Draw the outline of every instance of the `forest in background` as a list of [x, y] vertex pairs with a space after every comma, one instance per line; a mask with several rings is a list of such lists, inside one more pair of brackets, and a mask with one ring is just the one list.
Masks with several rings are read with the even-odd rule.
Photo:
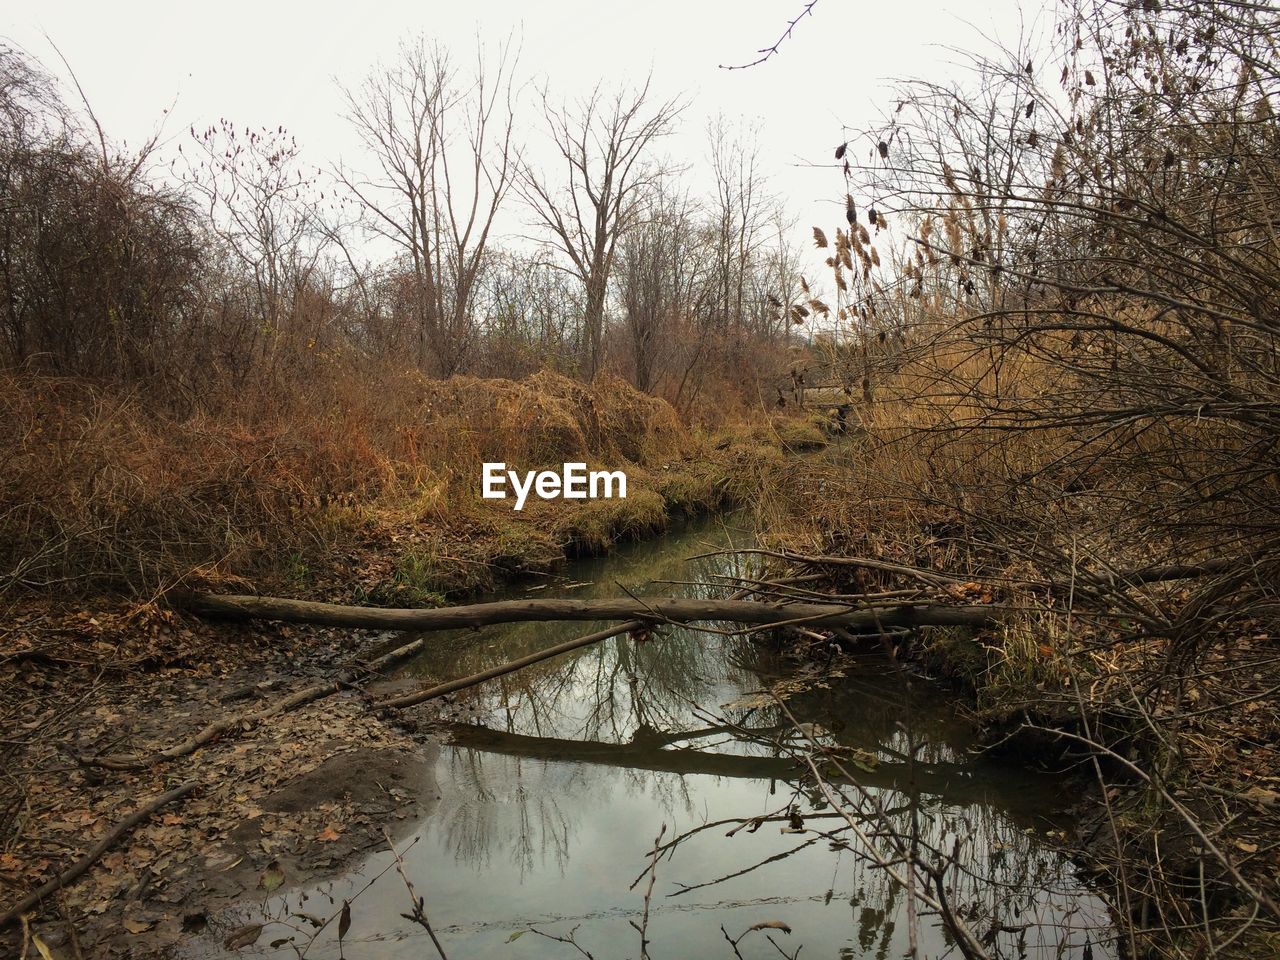
[[[751, 419], [780, 399], [802, 339], [789, 333], [809, 313], [782, 205], [769, 192], [750, 133], [718, 119], [706, 131], [712, 195], [695, 196], [662, 146], [684, 107], [642, 85], [605, 87], [570, 102], [523, 82], [509, 45], [460, 58], [419, 38], [343, 96], [342, 111], [364, 145], [364, 168], [311, 166], [285, 128], [249, 130], [227, 121], [130, 152], [117, 149], [76, 84], [66, 90], [34, 59], [14, 48], [0, 49], [0, 359], [5, 461], [0, 585], [40, 590], [121, 587], [152, 597], [196, 570], [247, 573], [282, 556], [298, 557], [356, 536], [375, 500], [391, 526], [412, 515], [452, 523], [474, 512], [480, 465], [486, 458], [542, 467], [581, 457], [667, 469], [700, 448], [690, 433]], [[641, 498], [630, 517], [611, 517], [597, 530], [554, 529], [560, 544], [608, 543], [616, 533], [653, 528], [654, 507]], [[710, 477], [680, 475], [665, 500], [676, 509], [723, 499]], [[543, 169], [526, 161], [519, 144], [533, 127], [554, 159]], [[542, 541], [515, 553], [547, 553]]]
[[[8, 46], [1, 61], [5, 197], [5, 360], [12, 369], [136, 386], [187, 410], [211, 404], [219, 393], [252, 387], [271, 396], [336, 365], [361, 375], [408, 367], [435, 378], [461, 374], [513, 377], [549, 368], [588, 381], [605, 369], [623, 375], [642, 391], [664, 396], [685, 415], [696, 414], [706, 381], [743, 383], [743, 369], [772, 377], [801, 293], [798, 262], [782, 202], [770, 193], [752, 130], [718, 117], [706, 129], [706, 157], [676, 162], [662, 150], [686, 103], [658, 98], [651, 84], [600, 86], [583, 98], [562, 101], [522, 80], [510, 45], [474, 51], [474, 63], [421, 39], [402, 44], [398, 58], [341, 95], [337, 108], [363, 144], [360, 166], [315, 167], [285, 128], [249, 130], [228, 120], [123, 154], [98, 125], [88, 100], [70, 99], [39, 62]], [[714, 190], [700, 197], [685, 182], [693, 166]], [[521, 147], [525, 138], [539, 138], [540, 152]]]

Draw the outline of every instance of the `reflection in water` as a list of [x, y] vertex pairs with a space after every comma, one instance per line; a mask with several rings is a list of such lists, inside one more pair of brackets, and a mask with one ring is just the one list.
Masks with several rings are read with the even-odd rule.
[[[970, 757], [966, 732], [944, 698], [925, 688], [908, 691], [880, 658], [851, 659], [838, 683], [799, 685], [785, 703], [815, 740], [799, 739], [774, 699], [751, 695], [770, 681], [794, 679], [794, 672], [742, 637], [666, 627], [651, 642], [612, 639], [462, 694], [447, 708], [442, 729], [451, 742], [439, 759], [440, 802], [419, 829], [403, 859], [451, 958], [575, 956], [573, 946], [525, 932], [532, 927], [573, 940], [600, 960], [638, 955], [645, 883], [632, 885], [648, 864], [659, 827], [667, 825], [650, 908], [648, 953], [655, 958], [734, 956], [721, 927], [735, 937], [761, 921], [783, 921], [793, 933], [766, 930], [748, 935], [737, 945], [744, 957], [779, 955], [769, 936], [790, 954], [802, 943], [805, 957], [889, 957], [909, 949], [906, 896], [830, 805], [804, 758], [810, 754], [852, 808], [875, 813], [862, 829], [905, 832], [918, 823], [918, 849], [958, 855], [963, 868], [946, 874], [946, 896], [992, 954], [1005, 957], [1110, 956], [1106, 911], [1045, 839], [1058, 826], [1043, 817], [1063, 800], [1046, 777]], [[682, 562], [686, 556], [746, 538], [717, 524], [706, 525], [573, 569], [574, 580], [524, 595], [612, 596], [621, 591], [725, 595], [721, 577], [751, 575], [740, 557]], [[441, 636], [405, 673], [432, 683], [468, 674], [597, 629], [593, 624], [536, 624]], [[426, 934], [400, 917], [409, 901], [393, 871], [355, 901], [345, 955], [380, 958], [433, 956]], [[380, 853], [347, 878], [264, 905], [272, 916], [342, 904], [392, 861]], [[922, 911], [918, 923], [921, 956], [939, 956], [954, 948], [935, 916]], [[328, 931], [307, 949], [307, 957], [339, 956]], [[831, 756], [856, 782], [841, 781]]]

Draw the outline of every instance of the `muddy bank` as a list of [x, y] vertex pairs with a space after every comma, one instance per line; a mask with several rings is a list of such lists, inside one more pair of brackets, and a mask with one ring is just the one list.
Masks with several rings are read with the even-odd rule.
[[[83, 633], [18, 659], [5, 696], [23, 695], [34, 726], [21, 740], [7, 738], [6, 847], [0, 858], [0, 887], [5, 905], [64, 870], [72, 858], [149, 799], [179, 782], [196, 781], [195, 791], [156, 812], [119, 840], [80, 878], [31, 912], [30, 928], [15, 924], [0, 932], [0, 944], [17, 956], [25, 935], [36, 934], [59, 956], [158, 955], [241, 897], [328, 876], [427, 814], [436, 798], [434, 749], [372, 716], [356, 690], [235, 730], [187, 757], [132, 773], [104, 771], [80, 761], [121, 748], [155, 749], [182, 740], [213, 719], [261, 709], [301, 683], [366, 656], [381, 638], [324, 631], [214, 628], [154, 611], [152, 618], [96, 616]], [[81, 660], [112, 646], [120, 658], [115, 670], [99, 663], [96, 681], [86, 682]], [[75, 701], [55, 696], [49, 687], [84, 681]]]

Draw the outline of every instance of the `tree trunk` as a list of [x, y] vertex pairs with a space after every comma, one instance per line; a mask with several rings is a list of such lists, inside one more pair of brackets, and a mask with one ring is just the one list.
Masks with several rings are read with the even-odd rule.
[[793, 603], [785, 604], [754, 601], [651, 597], [592, 600], [564, 599], [514, 600], [431, 609], [375, 608], [268, 597], [196, 594], [187, 599], [186, 608], [203, 616], [237, 619], [264, 619], [354, 628], [433, 631], [526, 621], [617, 621], [638, 620], [681, 623], [726, 621], [747, 624], [778, 625], [802, 622], [810, 626], [839, 626], [852, 630], [876, 631], [883, 627], [950, 626], [984, 626], [996, 620], [1001, 609], [992, 606], [904, 605], [857, 609], [843, 604]]
[[606, 294], [607, 276], [600, 276], [606, 272], [603, 266], [596, 266], [586, 284], [585, 324], [588, 338], [587, 377], [588, 382], [594, 379], [599, 367], [604, 320], [604, 309]]

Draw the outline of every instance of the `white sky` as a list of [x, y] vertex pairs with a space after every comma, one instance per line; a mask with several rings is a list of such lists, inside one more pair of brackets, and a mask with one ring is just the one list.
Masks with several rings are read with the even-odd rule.
[[770, 45], [804, 5], [800, 0], [657, 0], [624, 3], [611, 0], [471, 0], [353, 3], [312, 2], [116, 3], [45, 0], [8, 5], [0, 17], [0, 35], [63, 74], [50, 39], [70, 62], [110, 137], [138, 144], [163, 123], [169, 151], [196, 129], [225, 116], [240, 126], [286, 126], [315, 165], [326, 168], [341, 159], [361, 166], [352, 135], [341, 118], [339, 84], [356, 85], [380, 59], [391, 60], [400, 41], [419, 33], [440, 41], [467, 63], [477, 34], [492, 47], [514, 31], [520, 43], [522, 75], [568, 98], [584, 93], [598, 81], [639, 80], [652, 69], [657, 93], [691, 99], [678, 135], [665, 142], [664, 151], [690, 168], [690, 185], [697, 189], [706, 161], [705, 121], [718, 113], [759, 123], [763, 168], [805, 237], [814, 223], [829, 231], [842, 220], [843, 184], [832, 155], [844, 128], [870, 125], [889, 99], [889, 82], [909, 75], [942, 79], [957, 72], [951, 47], [989, 51], [991, 37], [1016, 44], [1025, 25], [1016, 0], [890, 0], [858, 3], [821, 0], [772, 60], [748, 70], [724, 71], [717, 65], [750, 61], [759, 47]]

